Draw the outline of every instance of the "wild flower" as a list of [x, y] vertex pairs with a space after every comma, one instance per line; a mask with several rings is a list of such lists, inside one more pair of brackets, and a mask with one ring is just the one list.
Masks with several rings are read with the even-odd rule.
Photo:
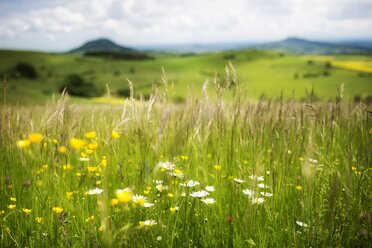
[[141, 227], [149, 227], [157, 224], [158, 223], [154, 220], [146, 220], [142, 221], [139, 221], [140, 228]]
[[31, 142], [32, 143], [38, 143], [43, 139], [43, 135], [40, 133], [31, 133], [28, 138]]
[[188, 158], [188, 156], [184, 155], [182, 155], [179, 157], [183, 160], [187, 160]]
[[257, 185], [257, 186], [262, 189], [265, 189], [270, 187], [262, 183], [260, 184]]
[[302, 186], [301, 185], [297, 185], [296, 188], [296, 190], [301, 191], [302, 190]]
[[154, 203], [150, 203], [146, 202], [143, 204], [143, 207], [148, 208], [150, 208], [154, 206]]
[[248, 177], [252, 180], [263, 181], [264, 181], [264, 177], [262, 176], [251, 175], [251, 176]]
[[82, 148], [83, 148], [84, 144], [85, 146], [85, 141], [80, 139], [75, 138], [71, 138], [69, 142], [71, 147], [76, 150], [78, 150]]
[[92, 150], [96, 150], [98, 147], [98, 143], [94, 142], [93, 143], [89, 143], [88, 145], [88, 149]]
[[206, 199], [202, 199], [201, 201], [206, 204], [209, 205], [213, 205], [215, 202], [216, 201], [212, 198], [204, 198]]
[[26, 139], [27, 140], [18, 140], [16, 143], [16, 145], [20, 148], [24, 148], [28, 147], [31, 143], [30, 140]]
[[66, 192], [66, 197], [67, 199], [71, 199], [74, 193], [75, 192]]
[[173, 170], [175, 171], [168, 172], [168, 175], [173, 176], [179, 178], [181, 178], [181, 180], [184, 176], [183, 172], [181, 170], [177, 169]]
[[67, 152], [67, 148], [64, 146], [59, 146], [58, 148], [58, 152], [61, 154], [65, 154]]
[[119, 201], [119, 202], [124, 203], [129, 203], [132, 199], [132, 192], [127, 188], [123, 190], [117, 190], [116, 192], [116, 196]]
[[138, 204], [142, 206], [147, 202], [147, 197], [146, 197], [142, 195], [134, 195], [132, 198], [132, 200], [133, 202]]
[[176, 205], [175, 207], [171, 207], [170, 210], [172, 212], [178, 212], [179, 209]]
[[261, 192], [259, 193], [263, 196], [269, 197], [273, 196], [273, 194], [268, 192]]
[[207, 186], [206, 185], [205, 190], [209, 192], [214, 192], [215, 191], [215, 187], [213, 186]]
[[264, 201], [264, 198], [252, 198], [252, 204], [260, 204], [264, 203], [265, 199]]
[[59, 207], [53, 207], [52, 210], [55, 214], [60, 214], [65, 210], [63, 208]]
[[190, 196], [197, 198], [202, 198], [210, 194], [206, 191], [204, 190], [200, 190], [202, 191], [196, 191], [191, 193]]
[[168, 161], [164, 162], [159, 162], [158, 165], [159, 168], [164, 169], [168, 171], [173, 171], [175, 167], [175, 164], [172, 163]]
[[221, 170], [221, 166], [219, 165], [214, 165], [213, 168], [214, 170], [219, 171]]
[[10, 197], [10, 201], [15, 202], [17, 201], [16, 197]]
[[103, 194], [101, 193], [105, 190], [99, 188], [95, 188], [95, 189], [88, 190], [87, 194], [90, 195], [98, 195]]
[[87, 168], [88, 172], [92, 172], [91, 173], [96, 171], [97, 169], [97, 167], [95, 166], [88, 166]]
[[247, 181], [237, 178], [233, 178], [234, 181], [240, 184], [245, 182]]
[[38, 223], [42, 223], [43, 222], [43, 218], [41, 217], [35, 217], [35, 222]]
[[162, 236], [157, 236], [156, 240], [159, 241], [163, 240], [162, 239]]
[[314, 163], [318, 163], [318, 160], [310, 158], [308, 158], [309, 162]]
[[86, 221], [84, 222], [90, 222], [94, 221], [95, 217], [96, 216], [92, 215], [90, 216], [84, 220]]
[[296, 224], [302, 227], [308, 227], [308, 224], [304, 223], [305, 222], [299, 221], [297, 219]]
[[116, 198], [112, 198], [114, 199], [111, 199], [111, 206], [117, 205], [119, 202], [120, 201]]
[[171, 193], [166, 194], [169, 196], [167, 197], [173, 198], [175, 196], [173, 195], [175, 194]]
[[16, 206], [15, 204], [11, 204], [7, 206], [8, 209], [13, 210], [17, 207]]
[[159, 192], [163, 192], [163, 191], [168, 189], [168, 186], [165, 186], [161, 184], [157, 184], [156, 187], [156, 188]]
[[90, 131], [85, 133], [86, 138], [91, 139], [96, 137], [97, 135], [98, 134], [94, 131]]
[[111, 134], [112, 139], [116, 139], [120, 138], [120, 135], [117, 131], [113, 130]]
[[27, 214], [29, 214], [33, 211], [31, 209], [23, 208], [22, 207], [22, 211]]
[[185, 184], [180, 184], [181, 186], [188, 187], [194, 187], [200, 184], [198, 181], [190, 180]]
[[242, 190], [243, 194], [244, 194], [250, 197], [253, 197], [255, 193], [253, 190], [248, 189], [244, 189]]

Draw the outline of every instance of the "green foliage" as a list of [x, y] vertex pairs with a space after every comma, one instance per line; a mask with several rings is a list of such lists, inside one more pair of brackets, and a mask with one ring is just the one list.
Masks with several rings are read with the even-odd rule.
[[90, 51], [83, 54], [86, 56], [91, 57], [98, 57], [114, 59], [123, 60], [152, 60], [155, 58], [145, 53], [137, 52], [131, 52], [111, 51]]
[[39, 76], [38, 75], [36, 68], [32, 64], [24, 62], [20, 62], [10, 69], [9, 70], [10, 77], [20, 78], [35, 79]]
[[101, 96], [104, 94], [104, 90], [101, 88], [97, 87], [94, 83], [88, 82], [85, 81], [83, 77], [82, 77], [78, 74], [69, 74], [64, 81], [64, 83], [60, 86], [59, 91], [62, 92], [66, 89], [69, 94], [73, 96], [86, 97], [92, 97]]

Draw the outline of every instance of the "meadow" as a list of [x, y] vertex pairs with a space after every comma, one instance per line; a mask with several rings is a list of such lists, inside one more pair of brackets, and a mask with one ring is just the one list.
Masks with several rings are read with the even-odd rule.
[[[371, 145], [372, 131], [370, 106], [342, 100], [345, 94], [340, 86], [338, 93], [334, 90], [332, 102], [301, 103], [284, 97], [276, 101], [262, 98], [255, 102], [249, 101], [232, 67], [228, 67], [226, 76], [216, 78], [202, 87], [194, 86], [200, 93], [187, 96], [182, 103], [172, 103], [170, 80], [175, 74], [159, 76], [162, 87], [154, 83], [149, 101], [135, 100], [135, 89], [122, 106], [110, 105], [76, 104], [64, 94], [57, 102], [42, 105], [18, 106], [4, 104], [1, 109], [0, 144], [1, 174], [0, 195], [0, 240], [3, 247], [322, 247], [369, 247], [372, 240], [371, 205], [372, 180], [371, 167]], [[347, 80], [355, 71], [334, 69], [334, 75]], [[181, 58], [171, 59], [174, 72], [183, 67]], [[75, 61], [75, 57], [53, 56], [55, 69], [66, 57]], [[89, 68], [107, 68], [107, 77], [112, 71], [98, 60], [96, 66], [90, 61]], [[84, 61], [76, 59], [75, 65], [84, 72], [88, 67]], [[298, 62], [298, 57], [281, 58], [289, 63]], [[151, 72], [158, 70], [158, 66], [148, 64], [146, 68]], [[266, 89], [266, 94], [276, 94], [275, 87]], [[205, 55], [205, 61], [214, 61], [214, 55]], [[257, 60], [257, 68], [268, 62]], [[191, 68], [183, 80], [191, 78]], [[360, 85], [370, 86], [360, 77]], [[186, 59], [192, 65], [195, 58], [191, 57]], [[285, 70], [272, 66], [270, 70]], [[308, 67], [305, 60], [301, 67]]]
[[[128, 89], [128, 79], [133, 83], [137, 100], [140, 96], [149, 99], [154, 82], [161, 86], [161, 78], [164, 70], [169, 82], [171, 98], [173, 102], [184, 102], [188, 93], [196, 94], [201, 96], [201, 87], [207, 79], [211, 83], [216, 75], [221, 79], [225, 76], [225, 67], [229, 62], [233, 64], [239, 77], [241, 89], [245, 96], [254, 102], [265, 97], [273, 99], [282, 97], [299, 101], [308, 101], [312, 91], [316, 99], [324, 101], [334, 100], [337, 87], [344, 83], [344, 100], [349, 101], [357, 97], [362, 98], [371, 97], [372, 93], [371, 57], [366, 55], [295, 55], [272, 51], [245, 50], [200, 54], [154, 54], [155, 60], [119, 60], [89, 57], [72, 54], [55, 54], [36, 52], [14, 51], [0, 51], [0, 75], [6, 75], [8, 70], [18, 63], [23, 62], [29, 63], [35, 67], [39, 77], [35, 79], [7, 77], [7, 103], [23, 105], [32, 104], [43, 104], [48, 101], [58, 98], [60, 86], [68, 74], [76, 73], [103, 89], [109, 88], [113, 100], [118, 89]], [[90, 99], [74, 97], [70, 100], [74, 102], [97, 103], [107, 102], [107, 98]], [[211, 98], [216, 99], [212, 85], [208, 85]], [[231, 92], [225, 97], [231, 99]], [[1, 94], [1, 101], [5, 97]]]

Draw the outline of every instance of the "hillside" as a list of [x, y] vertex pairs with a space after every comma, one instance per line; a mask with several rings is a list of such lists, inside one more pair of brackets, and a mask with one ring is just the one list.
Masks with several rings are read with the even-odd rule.
[[352, 44], [338, 44], [325, 42], [313, 41], [297, 38], [288, 38], [282, 41], [266, 43], [254, 47], [258, 49], [273, 50], [278, 50], [290, 53], [299, 54], [372, 54], [372, 49], [367, 47], [359, 46]]
[[70, 53], [85, 53], [89, 52], [106, 51], [126, 52], [136, 52], [136, 50], [131, 48], [126, 47], [119, 45], [108, 39], [107, 39], [101, 38], [103, 39], [99, 39], [86, 42], [86, 43], [79, 47], [71, 50]]

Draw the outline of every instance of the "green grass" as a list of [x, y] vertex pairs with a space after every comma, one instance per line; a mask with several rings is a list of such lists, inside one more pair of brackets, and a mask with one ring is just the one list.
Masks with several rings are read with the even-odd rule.
[[[104, 105], [73, 105], [64, 101], [44, 106], [5, 106], [1, 109], [0, 174], [2, 181], [0, 185], [0, 240], [3, 247], [236, 247], [365, 247], [371, 244], [371, 199], [372, 185], [370, 152], [372, 129], [370, 114], [366, 106], [342, 102], [305, 105], [293, 102], [278, 102], [262, 101], [252, 104], [236, 91], [232, 101], [223, 99], [224, 88], [220, 89], [217, 101], [208, 100], [206, 91], [203, 98], [193, 96], [182, 104], [171, 104], [162, 88], [156, 93], [154, 101], [146, 102], [127, 100], [124, 107]], [[111, 200], [116, 198], [115, 190], [128, 187], [135, 194], [143, 195], [147, 189], [148, 202], [154, 203], [154, 207], [146, 208], [135, 202], [111, 204]], [[189, 194], [204, 189], [208, 184], [216, 188], [208, 197], [215, 199], [215, 204], [207, 205]], [[29, 133], [41, 133], [44, 139], [25, 148], [17, 148], [17, 141], [28, 137]], [[184, 178], [176, 178], [160, 168], [157, 163], [170, 161], [184, 174]], [[91, 152], [85, 146], [74, 150], [70, 143], [71, 138], [83, 139], [85, 144], [98, 143], [98, 148]], [[243, 193], [243, 189], [254, 190], [257, 198], [265, 199], [262, 204], [252, 204], [252, 199]], [[97, 187], [105, 190], [99, 195], [86, 195], [87, 191]], [[196, 180], [201, 183], [194, 188], [182, 187], [189, 180]], [[156, 225], [141, 228], [140, 221], [156, 220]], [[168, 188], [160, 193], [155, 180], [163, 180], [162, 185]], [[84, 134], [89, 131], [96, 131], [97, 137], [88, 139]], [[118, 140], [111, 137], [112, 129], [120, 133]], [[63, 213], [53, 213], [53, 207], [63, 207]], [[57, 152], [62, 145], [68, 149], [66, 153]], [[263, 181], [251, 180], [254, 175], [263, 177]], [[269, 188], [259, 189], [259, 183], [264, 183]], [[25, 214], [21, 208], [31, 209], [31, 213]], [[272, 193], [272, 196], [262, 196], [260, 192]], [[36, 222], [35, 217], [44, 218], [40, 224]], [[181, 67], [183, 59], [173, 63]], [[178, 207], [178, 212], [171, 212], [171, 207]], [[66, 192], [74, 192], [70, 200]], [[236, 182], [234, 178], [243, 179], [243, 183]], [[9, 209], [9, 205], [16, 205], [15, 209]], [[80, 161], [87, 156], [90, 161]], [[287, 58], [288, 63], [296, 58]]]
[[[337, 86], [344, 84], [345, 90], [344, 96], [346, 100], [352, 99], [355, 95], [366, 96], [371, 95], [372, 89], [371, 82], [372, 74], [365, 73], [361, 76], [360, 72], [336, 68], [331, 68], [328, 72], [330, 76], [323, 76], [325, 61], [340, 60], [371, 60], [368, 56], [337, 55], [332, 57], [328, 56], [306, 56], [290, 55], [280, 56], [275, 52], [269, 52], [250, 50], [241, 50], [241, 51], [206, 54], [191, 56], [163, 55], [158, 57], [153, 61], [119, 61], [107, 59], [82, 57], [78, 55], [64, 54], [51, 54], [35, 52], [0, 51], [0, 72], [4, 72], [18, 62], [29, 62], [35, 66], [40, 76], [37, 80], [15, 79], [8, 79], [7, 98], [9, 103], [14, 104], [44, 103], [52, 98], [52, 94], [59, 94], [58, 89], [67, 74], [78, 73], [84, 76], [88, 81], [92, 81], [104, 88], [107, 83], [113, 95], [120, 88], [128, 87], [127, 78], [134, 83], [135, 94], [150, 95], [153, 82], [159, 82], [162, 76], [162, 68], [164, 68], [169, 82], [174, 84], [172, 95], [174, 99], [185, 99], [188, 91], [201, 96], [200, 88], [207, 79], [210, 83], [208, 87], [213, 88], [213, 79], [216, 73], [222, 77], [229, 58], [236, 69], [245, 97], [255, 101], [262, 95], [272, 98], [277, 98], [283, 93], [285, 100], [290, 98], [301, 99], [306, 98], [306, 92], [310, 92], [313, 87], [317, 96], [323, 100], [334, 99]], [[304, 74], [319, 74], [316, 78], [304, 78]], [[314, 60], [312, 65], [307, 64], [309, 59]], [[299, 75], [297, 80], [295, 74]]]

